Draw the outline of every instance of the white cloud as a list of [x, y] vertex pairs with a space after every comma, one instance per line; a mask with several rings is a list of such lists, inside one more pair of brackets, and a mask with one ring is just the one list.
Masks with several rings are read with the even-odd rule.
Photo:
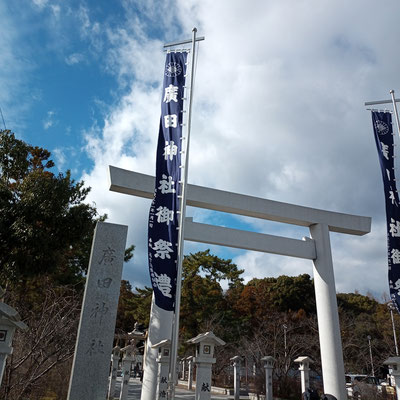
[[[364, 101], [387, 98], [389, 89], [396, 89], [398, 56], [393, 50], [397, 45], [395, 38], [400, 29], [396, 21], [400, 6], [393, 0], [378, 9], [372, 0], [348, 2], [340, 1], [267, 2], [255, 1], [252, 6], [238, 1], [185, 1], [165, 14], [148, 5], [148, 14], [159, 17], [161, 26], [174, 21], [175, 30], [168, 31], [167, 41], [186, 39], [194, 25], [198, 26], [198, 33], [207, 37], [200, 45], [193, 110], [193, 124], [190, 160], [190, 181], [194, 183], [302, 205], [374, 217], [374, 227], [381, 227], [384, 219], [382, 190], [379, 169], [369, 116], [363, 106]], [[88, 151], [95, 163], [94, 170], [87, 172], [83, 179], [93, 187], [92, 199], [97, 199], [98, 208], [109, 211], [110, 219], [130, 223], [130, 239], [137, 245], [136, 259], [146, 271], [146, 201], [107, 192], [107, 164], [153, 174], [158, 126], [162, 62], [161, 41], [150, 37], [145, 21], [131, 20], [125, 27], [107, 32], [113, 48], [108, 54], [108, 67], [130, 90], [109, 114], [103, 129], [87, 133]], [[338, 290], [355, 290], [381, 292], [386, 286], [385, 232], [381, 230], [360, 238], [333, 235], [332, 246]], [[309, 273], [311, 263], [279, 257], [247, 253], [236, 257], [235, 261], [245, 269], [248, 278], [267, 273], [271, 275]], [[135, 281], [143, 281], [145, 273], [128, 272], [128, 276]], [[82, 11], [83, 29], [91, 30], [90, 18]]]
[[55, 112], [50, 110], [49, 112], [48, 110], [46, 117], [43, 121], [43, 127], [46, 131], [47, 130], [56, 124], [57, 122], [55, 119]]
[[83, 60], [84, 62], [84, 55], [80, 53], [73, 53], [71, 54], [65, 58], [65, 60], [66, 64], [71, 65], [71, 66], [82, 62]]
[[40, 8], [44, 8], [48, 3], [48, 0], [32, 0], [34, 4]]

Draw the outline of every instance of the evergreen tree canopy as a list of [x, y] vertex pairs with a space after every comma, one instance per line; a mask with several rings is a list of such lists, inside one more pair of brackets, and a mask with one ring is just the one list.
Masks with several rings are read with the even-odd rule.
[[45, 274], [52, 275], [61, 283], [71, 282], [85, 271], [88, 265], [88, 260], [93, 232], [97, 220], [106, 218], [99, 218], [95, 207], [84, 202], [90, 190], [83, 182], [75, 182], [71, 177], [70, 172], [56, 174], [50, 171], [54, 165], [47, 150], [30, 145], [19, 139], [9, 130], [0, 130], [0, 282], [4, 284]]

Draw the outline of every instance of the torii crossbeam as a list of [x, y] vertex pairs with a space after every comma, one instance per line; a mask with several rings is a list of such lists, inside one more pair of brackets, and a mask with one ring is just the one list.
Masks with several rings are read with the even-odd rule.
[[[185, 219], [185, 240], [213, 244], [296, 257], [313, 260], [313, 272], [319, 332], [324, 389], [325, 394], [331, 394], [339, 400], [348, 400], [344, 377], [344, 367], [336, 295], [329, 231], [360, 236], [369, 233], [371, 228], [371, 218], [311, 208], [198, 186], [188, 184], [186, 205], [295, 225], [309, 227], [311, 237], [300, 240], [197, 223], [190, 218]], [[110, 166], [110, 190], [121, 193], [152, 199], [155, 185], [155, 177]]]

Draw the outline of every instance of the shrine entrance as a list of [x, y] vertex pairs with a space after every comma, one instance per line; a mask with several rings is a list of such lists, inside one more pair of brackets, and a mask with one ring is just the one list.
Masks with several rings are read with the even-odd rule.
[[[191, 241], [308, 259], [313, 261], [313, 273], [318, 321], [322, 369], [324, 385], [324, 393], [332, 395], [339, 400], [347, 400], [341, 339], [329, 232], [363, 236], [371, 231], [371, 218], [322, 210], [234, 193], [188, 184], [186, 204], [190, 206], [300, 226], [309, 227], [310, 237], [295, 239], [222, 227], [194, 222], [191, 218], [186, 218], [184, 226], [184, 239]], [[152, 199], [154, 193], [155, 177], [110, 166], [110, 190], [121, 193]]]

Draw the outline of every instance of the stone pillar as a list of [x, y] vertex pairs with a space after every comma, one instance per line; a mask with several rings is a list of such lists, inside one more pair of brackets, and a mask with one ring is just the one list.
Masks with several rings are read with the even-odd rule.
[[69, 386], [68, 400], [91, 400], [106, 399], [109, 387], [108, 383], [110, 355], [112, 351], [123, 264], [127, 233], [127, 226], [98, 222], [95, 229], [92, 246], [79, 325], [76, 345]]
[[118, 365], [120, 357], [120, 348], [119, 346], [115, 346], [112, 351], [111, 362], [111, 374], [108, 393], [108, 399], [110, 400], [114, 400], [116, 382], [117, 378]]
[[273, 400], [273, 381], [272, 376], [273, 370], [274, 358], [270, 356], [266, 356], [260, 359], [264, 362], [265, 376], [266, 397], [266, 400]]
[[122, 378], [120, 395], [119, 399], [121, 400], [125, 400], [127, 399], [129, 383], [131, 366], [133, 361], [134, 361], [134, 356], [135, 346], [131, 345], [129, 345], [121, 349], [121, 350], [124, 354], [122, 361]]
[[310, 233], [315, 242], [317, 258], [313, 262], [313, 272], [320, 344], [321, 361], [325, 394], [333, 395], [338, 400], [347, 400], [347, 392], [345, 382], [345, 378], [342, 347], [337, 304], [334, 274], [329, 233], [329, 227], [325, 224], [315, 224], [310, 227]]
[[211, 396], [211, 371], [212, 365], [217, 361], [214, 357], [214, 347], [217, 345], [225, 345], [224, 341], [217, 337], [211, 332], [205, 332], [207, 333], [201, 334], [191, 339], [187, 343], [196, 344], [196, 357], [193, 359], [196, 364], [196, 383], [195, 400], [210, 400]]
[[309, 370], [310, 372], [309, 364], [313, 362], [313, 360], [306, 356], [302, 356], [304, 357], [298, 357], [298, 358], [294, 360], [294, 362], [299, 364], [299, 369], [301, 376], [301, 392], [302, 394], [306, 392], [306, 390], [310, 388], [309, 377]]
[[385, 365], [389, 365], [387, 366], [392, 370], [391, 374], [393, 375], [395, 382], [396, 391], [397, 399], [400, 399], [400, 357], [391, 357], [382, 363]]
[[[29, 327], [26, 324], [20, 321], [20, 315], [15, 309], [0, 301], [0, 387], [2, 380], [6, 363], [7, 356], [12, 354], [13, 350], [12, 343], [13, 336], [17, 328], [20, 329], [25, 330]], [[0, 288], [0, 300], [5, 292]]]
[[232, 361], [234, 370], [234, 400], [239, 400], [240, 396], [240, 373], [241, 363], [241, 359], [238, 355], [234, 357], [229, 360]]
[[171, 341], [168, 339], [160, 342], [160, 343], [153, 345], [153, 349], [158, 349], [158, 356], [156, 360], [158, 364], [158, 371], [157, 382], [156, 395], [155, 399], [167, 399], [168, 381], [169, 370]]
[[186, 359], [188, 363], [188, 382], [187, 386], [188, 390], [192, 390], [193, 384], [193, 356], [190, 356], [186, 358]]
[[184, 380], [185, 380], [185, 371], [186, 359], [182, 359], [181, 362], [181, 379]]

